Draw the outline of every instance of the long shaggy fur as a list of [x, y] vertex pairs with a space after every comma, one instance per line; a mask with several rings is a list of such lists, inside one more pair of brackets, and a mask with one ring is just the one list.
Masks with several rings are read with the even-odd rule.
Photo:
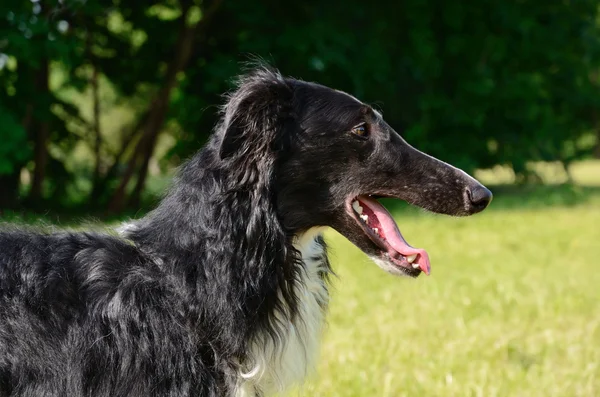
[[[95, 233], [58, 232], [49, 234], [5, 228], [0, 235], [0, 396], [231, 396], [240, 385], [240, 373], [250, 380], [264, 370], [249, 354], [252, 346], [270, 345], [273, 356], [285, 341], [287, 325], [298, 313], [298, 282], [306, 271], [294, 243], [294, 232], [283, 229], [274, 207], [273, 172], [278, 153], [284, 144], [276, 129], [290, 120], [292, 109], [280, 105], [293, 94], [279, 73], [266, 68], [261, 68], [241, 80], [223, 108], [223, 119], [208, 147], [182, 167], [177, 181], [157, 209], [145, 218], [126, 227], [124, 236]], [[329, 270], [325, 260], [318, 277], [325, 279]], [[262, 391], [250, 389], [253, 395]]]
[[[346, 94], [315, 84], [282, 77], [278, 72], [263, 66], [241, 78], [222, 110], [222, 118], [207, 146], [183, 165], [173, 186], [155, 211], [115, 232], [41, 231], [5, 226], [0, 229], [0, 396], [107, 396], [179, 396], [261, 396], [279, 392], [305, 376], [314, 360], [328, 299], [327, 281], [330, 270], [321, 233], [322, 226], [333, 226], [371, 256], [380, 253], [345, 210], [348, 197], [376, 188], [402, 198], [400, 186], [410, 186], [407, 201], [447, 213], [464, 211], [464, 185], [473, 181], [446, 165], [411, 148], [371, 108]], [[349, 132], [360, 120], [371, 123], [373, 140], [359, 139]], [[409, 178], [392, 185], [393, 176], [407, 174]], [[425, 197], [426, 188], [439, 193]]]

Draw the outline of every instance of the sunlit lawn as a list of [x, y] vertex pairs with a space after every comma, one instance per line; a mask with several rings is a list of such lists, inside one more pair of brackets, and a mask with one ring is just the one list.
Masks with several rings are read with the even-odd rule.
[[495, 188], [497, 195], [490, 209], [474, 217], [459, 219], [430, 214], [404, 207], [395, 211], [404, 236], [414, 245], [428, 249], [432, 260], [432, 275], [414, 280], [395, 278], [381, 271], [358, 250], [335, 232], [328, 232], [334, 268], [339, 277], [333, 280], [332, 301], [318, 371], [294, 396], [461, 396], [525, 396], [600, 397], [600, 162], [586, 162], [574, 168], [575, 179], [589, 187], [579, 187]]
[[[337, 234], [330, 233], [333, 265], [340, 278], [334, 281], [328, 328], [324, 340], [318, 371], [297, 395], [305, 396], [566, 396], [600, 396], [600, 191], [583, 194], [577, 190], [551, 189], [532, 195], [531, 203], [526, 195], [497, 196], [489, 211], [470, 218], [455, 219], [405, 209], [397, 213], [398, 222], [408, 241], [429, 251], [432, 261], [432, 275], [414, 280], [394, 278], [380, 270], [357, 249]], [[577, 178], [600, 185], [600, 163], [587, 163], [578, 168]]]

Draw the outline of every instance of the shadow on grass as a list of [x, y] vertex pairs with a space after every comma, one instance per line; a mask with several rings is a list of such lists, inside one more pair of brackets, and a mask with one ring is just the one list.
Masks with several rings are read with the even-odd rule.
[[[570, 207], [585, 204], [592, 202], [600, 204], [600, 186], [559, 185], [529, 185], [525, 186], [507, 185], [497, 185], [495, 186], [488, 186], [494, 194], [494, 199], [489, 209], [493, 211], [527, 209], [535, 209], [551, 207]], [[92, 208], [80, 206], [69, 208], [51, 208], [40, 211], [35, 211], [26, 208], [18, 210], [0, 210], [0, 222], [10, 222], [45, 225], [52, 224], [67, 227], [83, 224], [117, 223], [125, 219], [140, 218], [155, 206], [158, 201], [157, 197], [147, 199], [139, 210], [130, 210], [117, 215], [107, 215], [103, 208]], [[388, 199], [381, 200], [389, 210], [394, 212], [417, 213], [421, 211], [400, 200]]]

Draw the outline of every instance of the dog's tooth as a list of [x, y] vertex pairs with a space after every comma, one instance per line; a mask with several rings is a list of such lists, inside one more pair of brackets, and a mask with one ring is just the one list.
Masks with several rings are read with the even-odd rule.
[[366, 224], [368, 221], [368, 215], [360, 215], [360, 217]]
[[416, 269], [420, 267], [421, 266], [417, 263], [413, 263], [412, 266], [413, 269]]
[[359, 214], [362, 214], [363, 210], [363, 208], [362, 208], [357, 200], [355, 200], [352, 204], [353, 209]]
[[372, 228], [373, 231], [377, 234], [378, 234], [378, 228]]
[[417, 256], [417, 254], [412, 254], [414, 255], [411, 255], [407, 257], [406, 256], [406, 260], [410, 263], [413, 263], [415, 260]]

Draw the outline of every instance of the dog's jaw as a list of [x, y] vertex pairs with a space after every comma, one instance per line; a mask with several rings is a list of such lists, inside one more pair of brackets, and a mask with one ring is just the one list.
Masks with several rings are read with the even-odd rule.
[[402, 276], [417, 277], [422, 273], [430, 274], [430, 263], [428, 254], [425, 250], [413, 247], [406, 242], [390, 213], [371, 195], [353, 195], [346, 200], [345, 217], [350, 218], [338, 231], [347, 238], [366, 254], [381, 268], [390, 274]]
[[369, 258], [380, 268], [391, 275], [403, 277], [409, 277], [413, 278], [417, 277], [420, 273], [417, 273], [417, 275], [412, 275], [402, 270], [392, 263], [389, 259], [387, 261], [380, 256], [375, 256], [369, 255]]

